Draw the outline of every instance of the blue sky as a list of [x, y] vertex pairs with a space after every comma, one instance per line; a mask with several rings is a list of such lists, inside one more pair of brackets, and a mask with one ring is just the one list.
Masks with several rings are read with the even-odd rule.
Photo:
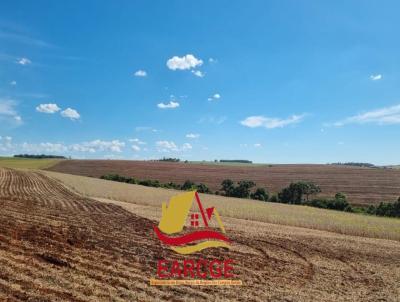
[[168, 156], [191, 160], [206, 160], [239, 158], [268, 163], [323, 163], [343, 161], [362, 161], [380, 164], [399, 164], [400, 96], [400, 76], [399, 3], [395, 1], [109, 1], [3, 1], [0, 5], [0, 156], [21, 153], [38, 153], [70, 155], [75, 158], [109, 158], [148, 159]]

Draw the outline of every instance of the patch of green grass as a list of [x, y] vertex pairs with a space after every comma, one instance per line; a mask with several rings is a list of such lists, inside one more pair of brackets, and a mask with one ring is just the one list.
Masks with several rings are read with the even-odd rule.
[[0, 157], [0, 167], [9, 168], [30, 169], [43, 169], [48, 168], [54, 165], [61, 160], [57, 159], [32, 159], [20, 158], [4, 157]]

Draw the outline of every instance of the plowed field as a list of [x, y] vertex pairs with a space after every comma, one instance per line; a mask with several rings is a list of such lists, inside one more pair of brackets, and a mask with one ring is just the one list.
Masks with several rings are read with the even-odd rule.
[[181, 301], [336, 301], [397, 301], [400, 294], [400, 243], [395, 241], [354, 237], [307, 229], [281, 226], [230, 218], [227, 222], [227, 233], [233, 242], [233, 248], [229, 250], [221, 248], [207, 250], [191, 256], [212, 259], [232, 258], [236, 261], [235, 272], [245, 285], [238, 287], [206, 287], [192, 286], [158, 287], [149, 285], [149, 278], [155, 277], [157, 259], [183, 259], [161, 245], [154, 235], [152, 227], [156, 222], [128, 211], [117, 205], [104, 203], [77, 195], [56, 180], [35, 172], [25, 172], [0, 168], [0, 301]]
[[251, 180], [256, 182], [258, 186], [264, 186], [271, 192], [278, 192], [284, 187], [293, 182], [304, 180], [313, 182], [321, 187], [323, 196], [333, 197], [336, 192], [344, 192], [351, 203], [361, 205], [374, 204], [384, 201], [394, 202], [400, 195], [400, 170], [394, 169], [365, 168], [345, 166], [321, 165], [257, 165], [253, 166], [245, 165], [220, 165], [140, 161], [106, 160], [66, 160], [58, 163], [48, 170], [78, 175], [98, 177], [110, 173], [114, 173], [139, 179], [152, 179], [167, 183], [172, 181], [181, 184], [186, 180], [204, 183], [214, 191], [219, 190], [222, 180], [229, 178], [236, 181], [243, 180]]

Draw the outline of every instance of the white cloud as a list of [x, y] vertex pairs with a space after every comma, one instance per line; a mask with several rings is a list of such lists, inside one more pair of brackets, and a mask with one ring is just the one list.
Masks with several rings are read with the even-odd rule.
[[190, 134], [186, 134], [186, 138], [195, 139], [199, 138], [201, 136], [199, 134], [189, 133]]
[[118, 140], [106, 141], [101, 140], [97, 139], [89, 142], [85, 142], [71, 145], [69, 148], [72, 151], [81, 152], [85, 152], [94, 153], [100, 151], [118, 152], [118, 153], [122, 152], [122, 148], [125, 147], [125, 142], [122, 142]]
[[255, 143], [254, 146], [254, 147], [258, 148], [263, 146], [259, 143]]
[[342, 126], [348, 124], [361, 124], [372, 123], [382, 125], [396, 124], [400, 124], [400, 104], [394, 106], [381, 108], [352, 116], [340, 121], [334, 123], [334, 126]]
[[192, 70], [192, 72], [195, 76], [200, 77], [201, 77], [201, 78], [205, 76], [205, 73], [204, 73], [199, 70]]
[[10, 99], [0, 99], [0, 115], [2, 115], [15, 116], [16, 114], [15, 107], [14, 109], [15, 103], [16, 102]]
[[17, 82], [14, 80], [10, 82], [10, 85], [15, 86], [17, 85]]
[[0, 151], [4, 152], [8, 152], [12, 150], [13, 148], [12, 139], [13, 138], [9, 136], [1, 137], [0, 135]]
[[213, 58], [209, 58], [208, 62], [209, 60], [209, 63], [216, 63], [217, 61], [217, 60]]
[[61, 108], [59, 108], [57, 104], [51, 103], [47, 104], [40, 104], [40, 105], [36, 107], [36, 111], [43, 113], [52, 114], [57, 112], [61, 110]]
[[131, 146], [132, 150], [136, 151], [140, 151], [142, 149], [140, 147], [136, 145], [133, 145]]
[[215, 116], [207, 115], [209, 116], [205, 116], [199, 119], [198, 123], [204, 124], [202, 123], [210, 124], [214, 124], [219, 125], [223, 123], [227, 120], [227, 117], [225, 116]]
[[173, 109], [178, 107], [181, 105], [177, 102], [171, 101], [168, 103], [161, 103], [157, 104], [157, 107], [161, 109]]
[[[91, 141], [67, 145], [62, 143], [43, 142], [39, 143], [31, 143], [25, 142], [17, 144], [13, 142], [12, 138], [8, 136], [2, 137], [0, 135], [0, 151], [4, 152], [15, 153], [19, 152], [34, 153], [61, 153], [66, 155], [67, 152], [91, 153], [102, 152], [108, 152], [119, 153], [123, 152], [123, 148], [125, 147], [125, 142], [118, 140], [105, 141], [99, 139]], [[134, 146], [131, 148], [135, 150]]]
[[156, 142], [156, 146], [158, 150], [158, 151], [162, 152], [177, 151], [179, 150], [176, 144], [172, 141], [158, 141]]
[[305, 115], [303, 114], [301, 115], [293, 115], [286, 119], [272, 118], [261, 116], [252, 116], [248, 117], [239, 123], [247, 127], [253, 128], [262, 127], [269, 129], [280, 128], [281, 128], [289, 125], [298, 123], [302, 121]]
[[190, 54], [188, 54], [182, 57], [175, 56], [169, 59], [166, 64], [169, 69], [174, 70], [178, 70], [176, 69], [182, 70], [186, 70], [200, 66], [204, 63], [201, 59], [197, 59], [194, 55]]
[[132, 138], [134, 139], [129, 139], [129, 143], [130, 142], [141, 145], [145, 145], [147, 143], [143, 141], [141, 141], [141, 140], [137, 138]]
[[25, 142], [21, 144], [16, 144], [13, 146], [14, 150], [19, 151], [20, 153], [21, 149], [23, 152], [32, 153], [64, 153], [68, 151], [68, 147], [65, 145], [61, 143], [42, 142], [40, 143], [29, 143]]
[[207, 101], [216, 101], [220, 99], [221, 97], [222, 96], [218, 93], [216, 93], [207, 99], [209, 100]]
[[23, 65], [28, 65], [32, 63], [28, 58], [23, 58], [25, 57], [18, 59], [17, 62], [18, 64]]
[[161, 132], [161, 130], [156, 129], [152, 127], [146, 126], [137, 126], [136, 128], [135, 126], [135, 131], [140, 132], [146, 131], [157, 132]]
[[192, 145], [188, 143], [184, 143], [182, 146], [181, 150], [184, 151], [192, 149]]
[[18, 124], [22, 124], [22, 119], [21, 117], [15, 109], [16, 103], [14, 100], [10, 99], [0, 99], [0, 120], [4, 120]]
[[147, 76], [147, 72], [143, 70], [137, 70], [134, 74], [134, 76], [139, 77], [145, 77]]
[[383, 76], [380, 74], [375, 74], [377, 75], [372, 75], [371, 74], [370, 79], [374, 81], [382, 79]]
[[74, 109], [68, 108], [62, 111], [61, 112], [61, 116], [65, 117], [66, 118], [70, 118], [72, 120], [76, 120], [80, 118], [80, 114]]
[[186, 151], [192, 149], [192, 145], [188, 143], [184, 143], [181, 147], [179, 147], [172, 141], [167, 141], [163, 140], [165, 141], [157, 141], [156, 143], [156, 147], [159, 152], [175, 152]]

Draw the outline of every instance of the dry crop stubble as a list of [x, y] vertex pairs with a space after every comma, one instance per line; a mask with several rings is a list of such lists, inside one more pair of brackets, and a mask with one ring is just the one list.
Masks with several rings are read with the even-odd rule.
[[[204, 194], [200, 194], [205, 207], [216, 206], [221, 215], [234, 218], [309, 228], [334, 232], [343, 234], [386, 239], [400, 240], [400, 219], [379, 217], [328, 210], [302, 206], [273, 203]], [[174, 195], [181, 193], [183, 191], [169, 190], [122, 183], [93, 178], [46, 171], [44, 173], [59, 180], [71, 188], [86, 196], [116, 200], [134, 204], [151, 206], [160, 209], [162, 201], [167, 201]]]

